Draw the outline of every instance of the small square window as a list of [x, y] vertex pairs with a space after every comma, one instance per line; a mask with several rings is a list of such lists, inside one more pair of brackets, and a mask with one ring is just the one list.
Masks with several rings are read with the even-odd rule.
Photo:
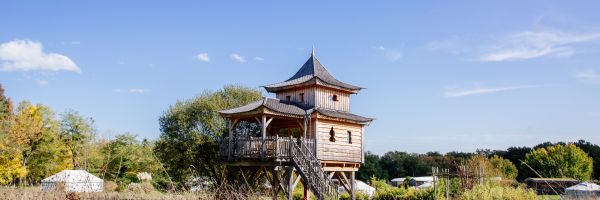
[[289, 101], [291, 101], [291, 96], [286, 96], [286, 100]]
[[304, 93], [300, 93], [299, 96], [300, 94], [300, 102], [304, 102]]
[[338, 96], [337, 95], [333, 95], [332, 98], [333, 101], [338, 101]]

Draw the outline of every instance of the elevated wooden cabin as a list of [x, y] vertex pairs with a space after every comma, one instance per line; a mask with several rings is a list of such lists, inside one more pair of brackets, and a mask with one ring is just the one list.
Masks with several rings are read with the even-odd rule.
[[[248, 166], [269, 166], [275, 169], [286, 169], [284, 176], [292, 177], [292, 173], [297, 173], [306, 187], [311, 189], [321, 199], [332, 197], [336, 192], [331, 191], [335, 186], [331, 184], [331, 179], [334, 175], [341, 180], [344, 187], [354, 196], [353, 184], [354, 180], [354, 174], [364, 161], [364, 129], [373, 119], [357, 115], [350, 112], [350, 96], [356, 94], [363, 88], [339, 81], [330, 74], [312, 52], [310, 57], [298, 71], [290, 78], [282, 82], [264, 86], [267, 92], [275, 93], [276, 98], [263, 97], [261, 100], [236, 108], [220, 111], [221, 115], [229, 121], [229, 135], [221, 144], [221, 156], [229, 165]], [[237, 124], [242, 121], [258, 123], [262, 129], [260, 137], [242, 136], [235, 132]], [[282, 189], [291, 197], [291, 190]], [[288, 189], [295, 185], [289, 185]]]

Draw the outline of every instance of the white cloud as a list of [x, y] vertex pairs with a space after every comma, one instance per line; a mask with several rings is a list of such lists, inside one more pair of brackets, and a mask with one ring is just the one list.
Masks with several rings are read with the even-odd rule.
[[389, 61], [394, 62], [402, 58], [402, 53], [399, 51], [394, 49], [390, 49], [383, 46], [373, 46], [372, 48], [381, 52]]
[[37, 84], [42, 85], [47, 85], [49, 82], [46, 80], [40, 79], [38, 79], [36, 80]]
[[60, 71], [62, 70], [80, 73], [81, 69], [68, 57], [60, 54], [43, 52], [43, 47], [41, 43], [28, 40], [12, 40], [14, 41], [7, 42], [0, 45], [0, 70], [12, 72], [13, 71]]
[[600, 41], [600, 32], [576, 33], [570, 33], [558, 31], [523, 31], [498, 37], [479, 38], [475, 37], [468, 39], [460, 38], [456, 36], [446, 40], [433, 41], [427, 44], [427, 48], [431, 50], [436, 50], [445, 51], [452, 54], [466, 54], [478, 61], [491, 62], [532, 59], [547, 56], [552, 56], [562, 58], [571, 57], [582, 44], [598, 41]]
[[540, 87], [541, 86], [531, 85], [524, 85], [520, 86], [496, 87], [490, 88], [478, 87], [466, 89], [454, 88], [447, 88], [445, 92], [444, 91], [444, 96], [449, 97], [460, 97], [473, 95], [482, 94], [494, 93], [499, 92], [506, 91], [523, 89], [534, 88]]
[[129, 89], [117, 89], [113, 90], [113, 92], [120, 93], [138, 93], [138, 94], [150, 92], [150, 90], [148, 89], [135, 88], [131, 88]]
[[198, 60], [206, 62], [210, 62], [210, 58], [208, 54], [209, 53], [199, 53], [196, 57]]
[[575, 34], [571, 34], [559, 32], [533, 32], [528, 31], [506, 36], [491, 48], [491, 50], [480, 57], [481, 61], [498, 61], [515, 60], [535, 58], [543, 56], [551, 55], [559, 57], [568, 57], [575, 53], [575, 46], [579, 43], [594, 41], [600, 39], [600, 33]]
[[255, 57], [254, 59], [257, 61], [262, 61], [265, 59], [261, 57]]
[[246, 61], [244, 57], [236, 53], [234, 53], [230, 55], [230, 58], [235, 61], [241, 63], [245, 63]]
[[600, 83], [600, 74], [595, 71], [596, 70], [590, 69], [585, 69], [587, 70], [583, 70], [576, 72], [575, 77], [582, 81], [586, 82], [595, 83]]

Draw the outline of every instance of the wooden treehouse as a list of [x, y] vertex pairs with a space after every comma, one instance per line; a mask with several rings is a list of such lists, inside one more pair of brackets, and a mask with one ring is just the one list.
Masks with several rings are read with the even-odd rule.
[[[339, 81], [333, 77], [317, 59], [313, 52], [304, 65], [290, 78], [282, 82], [264, 86], [267, 92], [275, 93], [276, 98], [263, 97], [261, 100], [236, 108], [220, 111], [221, 115], [228, 120], [228, 136], [220, 142], [220, 156], [229, 165], [259, 167], [268, 171], [274, 178], [270, 179], [274, 192], [274, 199], [282, 191], [288, 199], [292, 198], [293, 188], [301, 181], [305, 188], [304, 194], [307, 199], [309, 189], [319, 199], [338, 199], [337, 189], [339, 184], [347, 190], [354, 200], [354, 183], [355, 173], [364, 161], [364, 127], [370, 123], [373, 119], [350, 113], [350, 96], [359, 92], [362, 88]], [[241, 122], [257, 123], [261, 129], [261, 135], [253, 137], [235, 133], [236, 127]], [[338, 179], [337, 183], [332, 182], [333, 178]]]

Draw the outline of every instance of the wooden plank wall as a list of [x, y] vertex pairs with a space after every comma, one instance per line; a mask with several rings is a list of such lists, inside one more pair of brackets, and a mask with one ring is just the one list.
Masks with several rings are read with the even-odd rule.
[[304, 88], [292, 90], [285, 91], [277, 93], [276, 96], [277, 99], [286, 100], [286, 96], [290, 96], [291, 97], [291, 101], [300, 103], [301, 102], [300, 95], [302, 93], [304, 93], [304, 104], [311, 106], [315, 106], [315, 91], [314, 87], [310, 87], [308, 88]]
[[[362, 125], [338, 122], [327, 120], [318, 119], [316, 122], [317, 140], [317, 158], [322, 160], [352, 162], [361, 162], [362, 158], [362, 129]], [[332, 127], [334, 128], [336, 141], [331, 143], [329, 140], [329, 133]], [[351, 131], [352, 139], [352, 144], [347, 143], [347, 131]]]
[[[318, 107], [349, 112], [350, 110], [350, 95], [349, 93], [341, 92], [340, 91], [327, 88], [323, 87], [316, 87], [315, 92], [316, 99], [315, 102], [316, 107]], [[337, 95], [338, 97], [338, 101], [334, 101], [331, 99], [333, 95]]]
[[[324, 108], [343, 111], [348, 112], [350, 111], [350, 94], [345, 92], [324, 87], [308, 87], [285, 91], [280, 92], [276, 94], [276, 99], [286, 100], [286, 96], [291, 96], [291, 101], [300, 103], [300, 94], [304, 92], [304, 104], [306, 105]], [[338, 96], [338, 101], [333, 101], [332, 98], [333, 94]]]

